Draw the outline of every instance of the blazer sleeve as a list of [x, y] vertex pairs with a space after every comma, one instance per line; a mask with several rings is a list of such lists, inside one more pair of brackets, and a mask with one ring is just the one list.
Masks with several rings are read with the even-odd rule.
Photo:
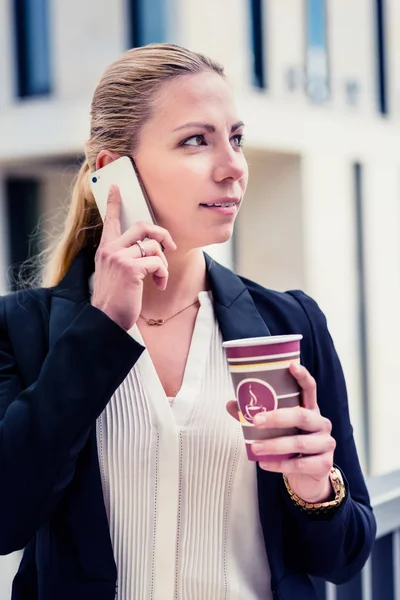
[[89, 304], [85, 306], [60, 337], [45, 358], [37, 381], [27, 389], [23, 388], [10, 340], [4, 298], [0, 298], [0, 554], [7, 554], [24, 547], [43, 523], [48, 520], [73, 477], [77, 456], [87, 440], [91, 428], [114, 392], [142, 353], [143, 347], [102, 312]]
[[332, 434], [337, 444], [334, 456], [334, 462], [344, 475], [347, 491], [346, 497], [337, 511], [331, 516], [327, 515], [322, 517], [308, 515], [292, 502], [282, 481], [281, 487], [287, 518], [287, 522], [284, 529], [284, 544], [286, 559], [295, 570], [299, 569], [337, 584], [350, 580], [362, 569], [371, 551], [376, 533], [376, 524], [356, 450], [349, 413], [346, 387], [341, 365], [328, 330], [325, 317], [317, 305], [310, 297], [299, 291], [289, 292], [297, 299], [305, 313], [309, 324], [313, 346], [314, 364], [306, 365], [316, 380], [318, 403], [322, 414], [332, 421]]

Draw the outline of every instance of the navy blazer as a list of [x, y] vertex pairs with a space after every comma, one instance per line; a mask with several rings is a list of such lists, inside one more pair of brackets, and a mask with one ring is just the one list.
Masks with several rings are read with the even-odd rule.
[[[20, 291], [0, 298], [0, 555], [25, 548], [20, 567], [13, 584], [12, 600], [114, 600], [117, 574], [103, 499], [96, 444], [95, 421], [143, 351], [143, 347], [103, 313], [89, 304], [88, 279], [94, 268], [93, 255], [84, 251], [76, 259], [61, 283], [53, 288]], [[335, 461], [345, 475], [348, 494], [336, 514], [320, 518], [303, 513], [293, 504], [286, 491], [281, 475], [257, 469], [259, 512], [271, 571], [273, 596], [280, 600], [316, 600], [316, 595], [309, 574], [338, 583], [347, 581], [360, 571], [370, 553], [375, 535], [376, 526], [354, 443], [343, 374], [323, 315], [314, 301], [300, 291], [281, 293], [268, 290], [231, 272], [206, 256], [208, 277], [212, 290], [216, 317], [225, 340], [274, 334], [303, 333], [301, 360], [317, 380], [320, 411], [333, 423], [333, 435], [337, 442]]]

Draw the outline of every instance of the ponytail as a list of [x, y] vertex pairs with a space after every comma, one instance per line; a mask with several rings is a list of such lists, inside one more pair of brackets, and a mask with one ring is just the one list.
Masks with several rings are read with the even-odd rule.
[[49, 287], [57, 285], [67, 272], [74, 259], [82, 248], [91, 245], [96, 248], [99, 244], [102, 228], [102, 221], [89, 185], [90, 168], [86, 159], [81, 166], [75, 180], [68, 214], [62, 235], [57, 241], [55, 245], [46, 252], [50, 258], [46, 263], [42, 277], [42, 286]]

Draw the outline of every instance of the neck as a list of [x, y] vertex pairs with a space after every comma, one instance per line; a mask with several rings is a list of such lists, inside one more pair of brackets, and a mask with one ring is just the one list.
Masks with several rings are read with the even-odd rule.
[[173, 253], [165, 254], [168, 261], [169, 278], [167, 288], [163, 291], [158, 290], [155, 286], [151, 278], [146, 278], [143, 290], [143, 305], [142, 312], [147, 318], [166, 317], [171, 313], [184, 307], [195, 301], [199, 292], [208, 289], [205, 260], [202, 249], [195, 249], [185, 253], [178, 254], [179, 250]]

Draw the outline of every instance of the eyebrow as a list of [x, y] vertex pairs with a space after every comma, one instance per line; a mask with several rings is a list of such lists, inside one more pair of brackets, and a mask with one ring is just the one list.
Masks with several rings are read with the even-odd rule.
[[[196, 127], [204, 129], [210, 133], [215, 133], [215, 129], [216, 130], [214, 126], [206, 123], [198, 122], [189, 122], [173, 130], [176, 131], [186, 128], [192, 127]], [[231, 133], [242, 127], [244, 127], [244, 122], [240, 121], [236, 123], [231, 127]]]

